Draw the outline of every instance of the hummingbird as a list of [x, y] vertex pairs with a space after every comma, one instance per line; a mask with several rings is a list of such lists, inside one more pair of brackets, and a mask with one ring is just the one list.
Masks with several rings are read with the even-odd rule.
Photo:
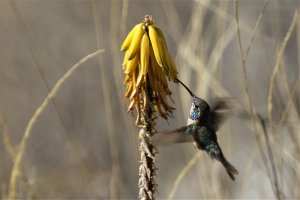
[[235, 180], [235, 177], [239, 172], [233, 165], [229, 163], [225, 157], [218, 142], [216, 133], [226, 117], [219, 111], [229, 108], [228, 104], [224, 99], [220, 99], [210, 108], [209, 104], [204, 100], [198, 97], [191, 92], [188, 87], [183, 84], [180, 80], [178, 80], [187, 90], [191, 94], [192, 98], [192, 102], [191, 107], [186, 126], [167, 132], [161, 133], [156, 134], [153, 139], [154, 143], [159, 144], [167, 144], [176, 143], [193, 142], [193, 143], [197, 149], [205, 151], [213, 160], [217, 160], [221, 162], [229, 176], [233, 180]]

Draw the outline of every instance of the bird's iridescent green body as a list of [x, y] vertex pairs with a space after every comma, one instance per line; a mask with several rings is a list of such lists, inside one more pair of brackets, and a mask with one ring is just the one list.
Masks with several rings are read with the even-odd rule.
[[192, 104], [188, 120], [188, 125], [174, 130], [164, 134], [160, 134], [160, 136], [156, 140], [158, 144], [171, 143], [193, 142], [198, 149], [206, 151], [209, 156], [213, 159], [220, 161], [222, 163], [231, 179], [235, 180], [234, 175], [238, 175], [238, 170], [226, 160], [220, 147], [217, 140], [217, 135], [216, 133], [223, 121], [224, 117], [218, 111], [225, 108], [227, 106], [225, 101], [219, 101], [211, 110], [208, 103], [202, 99], [194, 96], [192, 98]]

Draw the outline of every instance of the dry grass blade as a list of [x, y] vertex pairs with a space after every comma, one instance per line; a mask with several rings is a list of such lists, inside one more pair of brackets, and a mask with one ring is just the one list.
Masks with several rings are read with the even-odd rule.
[[217, 69], [218, 65], [222, 59], [224, 50], [226, 49], [234, 37], [236, 32], [234, 31], [235, 24], [233, 21], [223, 32], [223, 33], [216, 45], [211, 55], [210, 56], [207, 66], [211, 66], [213, 72]]
[[273, 118], [272, 114], [273, 110], [273, 92], [274, 84], [277, 72], [279, 68], [281, 60], [282, 60], [283, 54], [286, 46], [296, 25], [298, 13], [297, 10], [294, 14], [292, 21], [288, 30], [280, 46], [278, 54], [276, 59], [276, 63], [272, 73], [271, 76], [269, 84], [268, 101], [268, 108], [269, 122], [272, 128], [272, 132], [274, 129]]
[[258, 152], [259, 151], [253, 151], [251, 156], [249, 156], [249, 159], [246, 164], [245, 172], [244, 174], [246, 178], [245, 179], [241, 184], [240, 194], [239, 198], [242, 199], [244, 194], [250, 183], [251, 179], [252, 178], [254, 174], [252, 173], [254, 173], [252, 169], [255, 163], [255, 159], [257, 158]]
[[84, 63], [90, 59], [98, 55], [100, 53], [105, 51], [103, 50], [97, 50], [97, 51], [82, 58], [79, 62], [74, 65], [64, 74], [62, 78], [59, 79], [53, 88], [44, 100], [42, 104], [37, 109], [27, 125], [20, 145], [18, 150], [12, 170], [11, 175], [9, 187], [9, 199], [16, 199], [17, 197], [17, 185], [18, 179], [21, 173], [20, 171], [21, 169], [21, 165], [23, 157], [24, 156], [27, 144], [32, 132], [32, 128], [54, 96], [55, 96], [65, 81], [69, 80], [68, 79], [75, 71], [77, 69]]
[[298, 86], [299, 88], [300, 82], [300, 77], [299, 75], [296, 81], [292, 90], [291, 95], [289, 95], [289, 96], [286, 107], [283, 112], [283, 114], [282, 114], [279, 122], [279, 126], [283, 124], [285, 120], [286, 120], [290, 110], [291, 106], [293, 102], [293, 98], [295, 97]]
[[[12, 162], [12, 164], [15, 160], [16, 155], [17, 151], [16, 150], [13, 146], [11, 142], [11, 140], [10, 135], [6, 126], [2, 118], [0, 121], [0, 131], [2, 136], [5, 149], [8, 153]], [[21, 165], [21, 170], [20, 168], [21, 174], [21, 178], [23, 182], [26, 186], [27, 191], [28, 195], [28, 197], [33, 198], [34, 198], [34, 196], [32, 192], [30, 184], [24, 171], [24, 169]], [[6, 193], [5, 191], [5, 195], [7, 195]], [[6, 198], [3, 199], [7, 199], [7, 196]], [[4, 191], [3, 192], [4, 194]]]
[[126, 24], [128, 13], [128, 4], [129, 4], [128, 0], [123, 0], [122, 3], [121, 21], [120, 24], [120, 38], [124, 38], [126, 33]]
[[[109, 31], [110, 33], [110, 39], [112, 51], [112, 57], [115, 59], [112, 59], [113, 66], [120, 66], [121, 64], [119, 44], [119, 41], [114, 38], [117, 38], [119, 34], [121, 39], [125, 38], [126, 34], [126, 26], [128, 19], [128, 11], [129, 1], [127, 0], [123, 0], [122, 3], [121, 14], [119, 19], [119, 15], [118, 17], [116, 13], [118, 13], [118, 7], [119, 3], [114, 1], [111, 5], [111, 27]], [[125, 129], [127, 133], [131, 133], [136, 131], [132, 125], [130, 120], [125, 120], [129, 118], [128, 117], [127, 112], [121, 112], [123, 121], [124, 121], [125, 125]], [[130, 146], [134, 155], [137, 161], [139, 158], [138, 151], [138, 147], [137, 136], [132, 134], [129, 134], [131, 138], [133, 145], [127, 145]], [[113, 70], [115, 83], [115, 88], [119, 88], [120, 87], [119, 80], [123, 78], [121, 72], [120, 74], [118, 70]], [[118, 98], [116, 98], [120, 104], [118, 105], [122, 105], [123, 103], [122, 98], [123, 100], [123, 95], [121, 92], [117, 92]], [[121, 17], [121, 22], [119, 22], [120, 19]], [[99, 37], [98, 34], [97, 37]]]
[[260, 23], [263, 15], [267, 6], [268, 0], [265, 0], [263, 6], [263, 7], [257, 21], [251, 34], [251, 38], [247, 47], [245, 59], [246, 59], [250, 51], [252, 43], [253, 43], [255, 36], [255, 34], [257, 30], [258, 26]]
[[[51, 89], [49, 82], [48, 82], [41, 63], [40, 63], [37, 55], [36, 55], [34, 50], [33, 39], [31, 38], [28, 30], [21, 14], [14, 0], [10, 0], [12, 1], [9, 1], [12, 9], [14, 13], [23, 32], [23, 34], [26, 40], [26, 44], [31, 56], [34, 63], [46, 87], [48, 93]], [[61, 111], [60, 110], [57, 103], [56, 103], [55, 99], [52, 99], [52, 102], [57, 113], [60, 121], [64, 130], [67, 136], [68, 134], [69, 136], [67, 129], [66, 124]]]
[[268, 111], [269, 123], [271, 127], [271, 130], [273, 134], [275, 133], [275, 129], [273, 119], [273, 90], [275, 82], [276, 75], [278, 70], [279, 70], [282, 58], [287, 44], [296, 25], [298, 17], [298, 12], [297, 10], [294, 14], [292, 21], [288, 30], [279, 48], [278, 54], [276, 58], [276, 62], [275, 67], [274, 67], [270, 78], [268, 96]]
[[[230, 23], [234, 22], [235, 21], [235, 17], [229, 14], [223, 10], [215, 6], [214, 4], [210, 3], [204, 3], [207, 1], [198, 0], [197, 2], [209, 10], [215, 13], [219, 16], [225, 19]], [[252, 27], [251, 27], [245, 23], [244, 23], [240, 25], [241, 30], [242, 30], [250, 34], [250, 33], [254, 32], [253, 31]], [[260, 39], [263, 37], [260, 35], [255, 35]]]
[[46, 78], [46, 76], [40, 63], [38, 60], [38, 58], [35, 53], [34, 50], [33, 45], [33, 41], [31, 37], [21, 14], [19, 11], [15, 1], [14, 0], [10, 0], [9, 2], [12, 9], [18, 21], [20, 27], [26, 40], [25, 41], [30, 54], [39, 73], [44, 83], [48, 90], [49, 92], [51, 88]]
[[13, 146], [11, 142], [10, 136], [9, 136], [7, 128], [4, 123], [2, 117], [0, 120], [0, 129], [1, 135], [3, 139], [3, 142], [5, 149], [8, 153], [12, 159], [13, 161], [15, 157], [16, 156], [16, 152], [14, 147]]
[[196, 163], [197, 159], [198, 160], [202, 154], [202, 152], [199, 152], [195, 154], [191, 159], [185, 166], [177, 176], [174, 182], [173, 187], [170, 193], [169, 194], [167, 199], [170, 200], [171, 200], [175, 197], [174, 196], [179, 184], [181, 181], [190, 170]]
[[272, 147], [273, 146], [270, 143], [269, 133], [268, 135], [267, 131], [266, 123], [261, 116], [257, 115], [258, 118], [262, 128], [262, 132], [264, 136], [267, 148], [268, 155], [270, 160], [271, 169], [273, 174], [274, 182], [274, 186], [276, 191], [277, 199], [281, 199], [283, 194], [281, 194], [281, 189], [279, 187], [279, 179], [278, 177], [276, 168], [274, 158]]
[[180, 23], [179, 16], [174, 5], [174, 2], [170, 0], [162, 0], [161, 3], [164, 10], [166, 14], [166, 17], [169, 22], [170, 30], [171, 28], [172, 35], [174, 39], [174, 41], [180, 41], [182, 32], [182, 27]]
[[[30, 54], [30, 55], [39, 74], [42, 79], [48, 93], [50, 92], [51, 88], [51, 87], [48, 81], [45, 73], [44, 70], [47, 66], [43, 63], [41, 62], [34, 47], [34, 39], [31, 37], [30, 32], [26, 25], [26, 23], [15, 1], [16, 0], [12, 0], [10, 1], [9, 1], [11, 8], [16, 17], [20, 27], [25, 39], [26, 45]], [[54, 97], [51, 101], [57, 114], [59, 120], [61, 124], [64, 131], [63, 132], [64, 136], [71, 142], [72, 148], [75, 153], [73, 154], [79, 157], [82, 157], [82, 153], [80, 145], [73, 138], [71, 133], [70, 135], [70, 126], [68, 126], [65, 119], [63, 115], [63, 113], [56, 101]], [[91, 176], [87, 166], [85, 162], [81, 162], [80, 167], [84, 170], [82, 170], [85, 174], [87, 180], [91, 185]]]
[[[111, 97], [109, 79], [107, 75], [105, 74], [103, 57], [99, 55], [98, 63], [99, 61], [100, 70], [101, 84], [103, 92], [104, 102], [104, 113], [106, 121], [108, 132], [109, 143], [111, 159], [112, 159], [112, 170], [110, 178], [109, 189], [109, 198], [114, 199], [118, 198], [119, 192], [121, 188], [117, 185], [122, 183], [120, 173], [120, 166], [118, 152], [117, 134], [113, 122], [115, 120], [113, 116], [113, 107], [111, 103], [113, 101]], [[96, 36], [98, 49], [103, 45], [103, 40], [102, 34], [103, 32], [101, 28], [101, 12], [97, 9], [99, 5], [97, 1], [93, 0], [92, 3], [92, 9]]]
[[[260, 153], [263, 159], [264, 164], [268, 172], [268, 165], [267, 160], [265, 154], [263, 150], [263, 144], [262, 146], [260, 135], [258, 130], [255, 124], [256, 114], [254, 113], [252, 101], [250, 95], [248, 83], [248, 81], [246, 69], [246, 60], [244, 56], [242, 45], [240, 29], [239, 22], [238, 6], [239, 0], [234, 0], [235, 14], [237, 27], [238, 41], [240, 52], [242, 63], [243, 75], [243, 79], [245, 94], [247, 99], [248, 105], [250, 111], [252, 127], [255, 134], [256, 139]], [[265, 127], [263, 123], [261, 123], [263, 130], [264, 136], [265, 134], [268, 150], [269, 156], [271, 163], [271, 167], [273, 175], [274, 181], [274, 185], [272, 184], [276, 196], [279, 200], [281, 197], [281, 193], [279, 187], [277, 172], [273, 158], [273, 154], [271, 149], [269, 143], [268, 137], [266, 137], [266, 131]], [[249, 45], [248, 51], [250, 50], [250, 46]], [[261, 14], [264, 10], [264, 8], [263, 8]], [[254, 36], [254, 32], [253, 32], [253, 38]], [[269, 176], [270, 181], [271, 177]], [[261, 17], [259, 17], [260, 21]], [[264, 6], [266, 5], [265, 3]]]

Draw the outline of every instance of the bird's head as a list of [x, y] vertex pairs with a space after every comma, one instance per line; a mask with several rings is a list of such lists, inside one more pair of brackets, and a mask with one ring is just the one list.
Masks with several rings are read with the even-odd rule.
[[192, 99], [192, 104], [190, 112], [190, 114], [189, 118], [193, 120], [200, 120], [208, 114], [209, 114], [210, 108], [208, 103], [204, 100], [195, 96], [193, 96]]

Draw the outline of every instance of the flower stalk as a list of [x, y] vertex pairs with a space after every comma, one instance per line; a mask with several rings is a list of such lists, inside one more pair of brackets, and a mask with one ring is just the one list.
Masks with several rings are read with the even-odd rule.
[[157, 118], [155, 110], [153, 108], [152, 103], [150, 103], [148, 108], [145, 113], [144, 111], [142, 116], [143, 126], [139, 133], [140, 147], [139, 146], [140, 154], [140, 159], [139, 176], [140, 176], [138, 185], [139, 187], [139, 198], [143, 200], [150, 199], [155, 199], [157, 192], [157, 186], [155, 178], [157, 174], [156, 171], [157, 170], [156, 165], [156, 156], [158, 152], [156, 148], [152, 142], [152, 137], [156, 132], [155, 128]]
[[155, 126], [158, 116], [167, 119], [170, 117], [174, 108], [169, 105], [168, 99], [172, 93], [168, 86], [168, 79], [177, 82], [177, 70], [174, 62], [168, 50], [166, 41], [162, 31], [154, 25], [153, 16], [146, 15], [142, 23], [135, 25], [122, 44], [121, 51], [125, 52], [123, 63], [123, 71], [125, 75], [124, 83], [126, 86], [125, 95], [130, 101], [128, 112], [136, 111], [137, 116], [135, 124], [141, 128], [139, 134], [140, 146], [139, 148], [141, 156], [139, 171], [139, 199], [155, 199], [157, 192], [157, 185], [155, 180], [157, 173], [157, 169], [155, 164], [158, 151], [152, 142], [152, 137], [156, 132]]

